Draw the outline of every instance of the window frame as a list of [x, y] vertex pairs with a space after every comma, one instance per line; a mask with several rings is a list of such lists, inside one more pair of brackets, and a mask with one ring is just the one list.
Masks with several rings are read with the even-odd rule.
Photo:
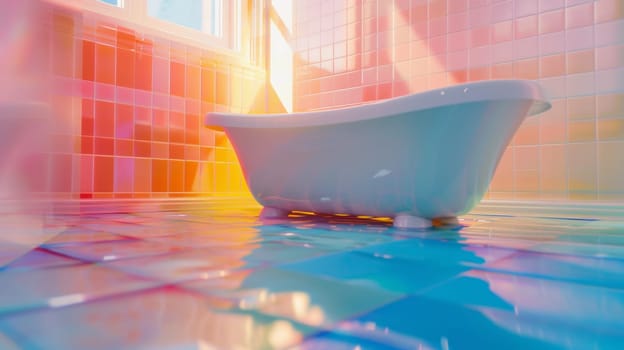
[[138, 26], [132, 29], [145, 30], [149, 33], [153, 33], [159, 36], [196, 45], [204, 49], [208, 49], [222, 53], [239, 56], [247, 53], [241, 43], [246, 35], [241, 19], [246, 11], [246, 0], [222, 0], [221, 37], [148, 15], [148, 0], [120, 0], [121, 6], [114, 5], [97, 0], [46, 0], [52, 3], [79, 10], [91, 12], [120, 20], [125, 25], [132, 27]]

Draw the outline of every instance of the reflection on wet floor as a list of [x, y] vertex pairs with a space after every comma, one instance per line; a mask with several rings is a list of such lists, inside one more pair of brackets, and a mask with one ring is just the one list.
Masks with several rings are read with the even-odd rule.
[[[498, 348], [539, 349], [561, 348], [624, 349], [624, 219], [614, 219], [473, 214], [462, 217], [459, 226], [420, 230], [396, 230], [387, 219], [343, 217], [298, 213], [284, 219], [259, 220], [260, 207], [247, 201], [205, 201], [135, 202], [73, 204], [44, 217], [37, 233], [42, 242], [25, 254], [4, 245], [3, 256], [20, 256], [0, 266], [0, 349], [211, 349], [284, 348], [315, 349], [394, 348], [451, 349]], [[16, 221], [2, 229], [21, 233], [29, 228]]]

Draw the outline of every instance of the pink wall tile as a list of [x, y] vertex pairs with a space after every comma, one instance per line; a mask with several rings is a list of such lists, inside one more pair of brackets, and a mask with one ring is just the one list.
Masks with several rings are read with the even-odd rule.
[[562, 9], [546, 12], [539, 14], [539, 33], [542, 34], [563, 31], [565, 27], [565, 11]]
[[503, 1], [492, 4], [492, 21], [495, 22], [508, 21], [513, 19], [514, 13], [514, 1], [510, 0], [506, 0], [508, 1]]
[[[352, 55], [358, 55], [361, 48], [368, 52], [362, 61], [367, 69], [359, 73], [362, 79], [358, 82], [332, 71], [316, 73], [329, 77], [321, 87], [311, 92], [311, 84], [299, 84], [294, 99], [302, 101], [301, 108], [319, 108], [339, 106], [420, 91], [455, 83], [485, 79], [503, 79], [518, 78], [538, 80], [553, 102], [552, 110], [524, 121], [502, 161], [491, 187], [491, 198], [525, 199], [542, 198], [579, 200], [598, 198], [598, 181], [596, 163], [589, 163], [589, 170], [582, 169], [577, 156], [571, 161], [573, 153], [579, 150], [580, 158], [594, 156], [599, 142], [610, 142], [621, 139], [624, 109], [620, 93], [624, 87], [624, 66], [621, 53], [624, 16], [623, 6], [616, 0], [593, 1], [533, 0], [462, 1], [448, 2], [410, 2], [410, 16], [403, 15], [401, 25], [393, 29], [385, 14], [376, 13], [378, 4], [365, 6], [363, 12], [368, 19], [365, 25], [366, 35], [360, 48], [352, 47]], [[296, 69], [295, 83], [312, 81]], [[358, 5], [352, 4], [352, 13], [358, 13]], [[327, 61], [336, 62], [336, 56], [332, 54]], [[404, 45], [410, 45], [409, 56], [405, 52]], [[305, 13], [299, 13], [299, 18], [309, 18]], [[353, 37], [358, 38], [357, 32], [352, 30]], [[388, 52], [390, 44], [395, 48]]]
[[565, 7], [565, 0], [539, 0], [539, 5], [540, 11], [547, 11], [555, 9], [557, 9]]
[[613, 93], [620, 92], [624, 91], [624, 68], [619, 68], [617, 69], [613, 69], [598, 71], [595, 74], [595, 78], [596, 86], [595, 84], [596, 93], [601, 94]]
[[596, 55], [596, 69], [601, 70], [617, 68], [624, 66], [624, 45], [620, 45], [616, 46], [612, 46], [600, 47], [595, 49]]
[[566, 29], [592, 25], [594, 21], [594, 1], [586, 3], [580, 5], [567, 7], [565, 11], [566, 23]]
[[572, 51], [586, 49], [590, 49], [594, 47], [594, 26], [587, 26], [579, 28], [572, 29], [566, 30], [566, 51]]
[[134, 176], [134, 158], [126, 158], [116, 157], [114, 160], [114, 192], [133, 192]]
[[560, 53], [564, 53], [566, 46], [566, 37], [565, 32], [556, 32], [554, 33], [544, 34], [539, 36], [539, 51], [540, 55], [548, 55]]
[[556, 55], [542, 56], [540, 58], [540, 78], [561, 76], [565, 74], [566, 70], [566, 56], [562, 54], [554, 54]]
[[595, 3], [595, 19], [596, 23], [611, 21], [624, 18], [624, 4], [619, 0], [602, 0]]
[[536, 0], [522, 0], [520, 1], [514, 1], [515, 7], [515, 11], [514, 13], [517, 18], [530, 15], [535, 14], [538, 12], [538, 1]]
[[519, 39], [523, 38], [537, 35], [538, 31], [538, 15], [532, 15], [528, 16], [519, 18], [514, 21], [515, 33], [514, 39]]

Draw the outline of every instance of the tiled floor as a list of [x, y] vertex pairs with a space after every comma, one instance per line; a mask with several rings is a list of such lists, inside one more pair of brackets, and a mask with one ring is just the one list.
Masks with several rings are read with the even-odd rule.
[[282, 220], [259, 221], [259, 207], [251, 202], [220, 201], [125, 202], [111, 203], [86, 202], [70, 204], [53, 216], [24, 218], [25, 214], [4, 212], [2, 230], [40, 239], [37, 245], [30, 239], [1, 243], [5, 265], [0, 267], [0, 349], [234, 349], [277, 348], [320, 349], [624, 349], [624, 219], [579, 218], [473, 214], [462, 217], [461, 226], [424, 230], [396, 230], [388, 221], [298, 214]]

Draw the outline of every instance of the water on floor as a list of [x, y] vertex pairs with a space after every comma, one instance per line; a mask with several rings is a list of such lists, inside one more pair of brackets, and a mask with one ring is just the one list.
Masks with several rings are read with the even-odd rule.
[[[462, 218], [460, 227], [443, 227], [427, 230], [399, 230], [391, 227], [390, 221], [300, 213], [285, 219], [258, 220], [259, 206], [246, 202], [209, 201], [177, 202], [86, 203], [70, 206], [42, 221], [42, 243], [0, 267], [0, 349], [249, 349], [264, 348], [335, 349], [624, 349], [624, 220], [589, 218], [471, 214]], [[25, 230], [18, 221], [3, 230]], [[10, 256], [12, 246], [4, 245], [3, 255]]]

